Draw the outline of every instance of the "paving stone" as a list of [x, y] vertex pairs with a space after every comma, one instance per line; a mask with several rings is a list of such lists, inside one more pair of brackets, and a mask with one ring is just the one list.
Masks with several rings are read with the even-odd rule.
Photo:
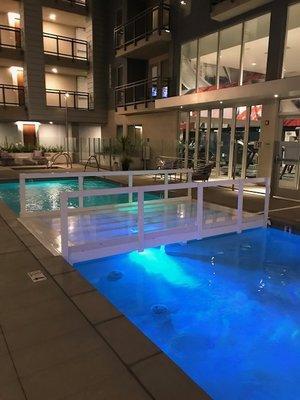
[[4, 337], [0, 332], [0, 356], [8, 353], [8, 351]]
[[100, 322], [108, 320], [122, 315], [113, 305], [96, 291], [86, 293], [79, 295], [72, 297], [72, 298], [75, 303], [83, 313], [89, 320], [91, 323], [96, 324]]
[[5, 226], [0, 228], [0, 235], [1, 239], [0, 246], [0, 254], [10, 253], [11, 252], [24, 250], [26, 248], [25, 247], [22, 243], [12, 232], [8, 226]]
[[126, 318], [122, 317], [97, 325], [98, 330], [105, 338], [118, 354], [126, 364], [132, 364], [138, 361], [158, 353], [160, 350], [129, 321]]
[[170, 360], [163, 354], [159, 354], [137, 364], [133, 366], [132, 370], [134, 373], [153, 396], [157, 400], [208, 400], [211, 398], [203, 391], [190, 379]]
[[17, 376], [11, 359], [9, 353], [5, 353], [0, 356], [0, 372], [1, 370], [0, 377], [0, 388], [6, 385], [10, 384], [10, 382], [15, 380]]
[[59, 256], [49, 256], [51, 257], [46, 257], [41, 259], [41, 263], [46, 270], [52, 275], [56, 275], [68, 272], [74, 271], [73, 267], [64, 260], [63, 257]]
[[13, 351], [12, 354], [19, 376], [23, 377], [31, 375], [41, 370], [49, 368], [67, 361], [89, 352], [100, 347], [102, 339], [92, 327], [87, 325], [83, 328], [75, 331], [69, 332], [63, 335], [43, 341], [30, 347], [24, 348], [17, 351]]
[[[34, 245], [30, 245], [25, 243], [29, 248], [29, 250], [38, 260], [42, 260], [45, 258], [52, 256], [51, 252], [47, 249], [36, 239], [36, 240], [38, 243]], [[33, 240], [32, 237], [31, 239]]]
[[30, 400], [57, 400], [69, 396], [71, 397], [85, 388], [97, 384], [102, 385], [110, 378], [117, 384], [119, 377], [123, 374], [129, 374], [105, 343], [100, 346], [102, 347], [82, 356], [51, 368], [39, 372], [29, 377], [20, 378], [27, 395]]
[[[42, 343], [53, 338], [59, 337], [65, 334], [70, 334], [77, 330], [86, 328], [90, 326], [86, 320], [78, 311], [75, 307], [67, 312], [63, 311], [55, 315], [46, 316], [46, 317], [39, 320], [34, 323], [29, 323], [20, 327], [13, 328], [9, 326], [6, 328], [4, 327], [6, 337], [9, 347], [13, 352]], [[20, 329], [22, 333], [20, 336]]]
[[8, 384], [1, 386], [0, 391], [0, 399], [7, 400], [27, 400], [22, 389], [20, 384], [16, 377], [15, 379], [9, 382]]
[[56, 281], [61, 287], [69, 296], [73, 296], [77, 294], [83, 293], [94, 290], [93, 286], [92, 286], [83, 278], [80, 275], [76, 270], [72, 272], [53, 276]]
[[66, 397], [62, 400], [150, 400], [151, 398], [144, 390], [136, 381], [132, 376], [126, 373], [118, 376], [117, 383], [115, 379], [108, 379], [95, 386], [89, 386], [79, 393]]

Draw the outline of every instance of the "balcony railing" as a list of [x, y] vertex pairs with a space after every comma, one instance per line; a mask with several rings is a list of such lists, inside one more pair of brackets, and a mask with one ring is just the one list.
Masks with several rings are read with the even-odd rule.
[[70, 4], [70, 5], [86, 7], [88, 6], [87, 4], [87, 0], [55, 0], [57, 1], [61, 1], [59, 2]]
[[25, 87], [6, 84], [0, 84], [0, 105], [3, 106], [24, 106], [25, 102], [25, 99], [24, 88]]
[[146, 108], [150, 102], [154, 102], [156, 99], [169, 97], [169, 79], [154, 78], [150, 80], [143, 80], [125, 85], [121, 86], [115, 88], [115, 106], [116, 108], [120, 107], [135, 106], [135, 107], [140, 104], [144, 104]]
[[69, 108], [79, 110], [88, 110], [92, 109], [91, 95], [86, 92], [80, 92], [70, 91], [51, 89], [46, 89], [46, 102], [47, 106], [54, 107], [65, 108]]
[[0, 25], [0, 49], [3, 48], [21, 48], [21, 30], [18, 28], [16, 28], [4, 25]]
[[132, 44], [137, 44], [138, 41], [142, 39], [148, 39], [150, 35], [156, 32], [160, 35], [162, 31], [170, 32], [170, 5], [162, 3], [159, 5], [148, 9], [144, 11], [128, 21], [128, 22], [120, 26], [115, 28], [114, 33], [115, 46], [115, 50], [124, 49], [128, 46]]
[[58, 35], [47, 33], [43, 33], [44, 41], [44, 54], [54, 55], [58, 58], [69, 58], [73, 60], [81, 60], [88, 61], [88, 42], [83, 40], [76, 39]]

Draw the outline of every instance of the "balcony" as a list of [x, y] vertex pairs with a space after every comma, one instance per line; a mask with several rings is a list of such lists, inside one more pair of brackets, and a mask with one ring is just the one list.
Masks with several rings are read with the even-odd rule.
[[170, 5], [162, 3], [160, 5], [146, 10], [136, 16], [123, 25], [122, 25], [114, 29], [114, 37], [116, 57], [129, 56], [132, 58], [149, 59], [161, 55], [168, 51], [169, 43], [171, 39], [170, 26]]
[[7, 84], [0, 84], [0, 106], [14, 106], [16, 107], [25, 105], [25, 100], [24, 87], [20, 86], [13, 85]]
[[153, 109], [155, 100], [169, 97], [169, 79], [156, 78], [149, 80], [143, 80], [125, 85], [120, 86], [115, 88], [115, 107], [118, 112], [123, 113], [129, 113], [133, 111], [144, 111], [148, 109]]
[[21, 49], [21, 29], [4, 25], [0, 25], [0, 51], [2, 48], [17, 49]]
[[48, 55], [54, 56], [58, 59], [65, 58], [73, 60], [88, 61], [89, 57], [89, 49], [88, 42], [84, 40], [81, 40], [59, 35], [48, 33], [43, 33], [44, 43], [44, 53]]
[[255, 9], [273, 1], [274, 0], [212, 0], [212, 5], [211, 18], [215, 20], [220, 22], [225, 21], [247, 12]]
[[91, 95], [86, 92], [79, 92], [62, 90], [52, 89], [46, 89], [46, 102], [47, 106], [51, 107], [64, 108], [68, 108], [76, 110], [91, 110], [92, 108]]

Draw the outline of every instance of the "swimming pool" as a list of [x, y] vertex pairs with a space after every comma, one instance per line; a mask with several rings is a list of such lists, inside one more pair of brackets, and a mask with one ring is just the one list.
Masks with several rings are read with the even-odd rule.
[[155, 343], [215, 400], [295, 400], [300, 398], [300, 251], [300, 237], [272, 229], [256, 229], [237, 235], [229, 235], [147, 250], [142, 253], [135, 252], [94, 261], [80, 263], [75, 266], [83, 276], [103, 294], [145, 334]]
[[[78, 179], [63, 179], [58, 179], [33, 180], [26, 182], [26, 207], [28, 211], [50, 211], [59, 209], [60, 199], [60, 193], [64, 191], [78, 191]], [[0, 200], [3, 200], [17, 215], [20, 211], [19, 186], [19, 182], [11, 181], [13, 182], [8, 182], [0, 183]], [[124, 194], [119, 195], [84, 198], [84, 207], [89, 207], [101, 205], [120, 203], [124, 203], [128, 202], [128, 195]], [[105, 180], [90, 178], [84, 178], [84, 189], [88, 190], [97, 189], [107, 189], [121, 186], [116, 183]], [[70, 206], [78, 207], [78, 199], [71, 199], [69, 202]], [[157, 195], [148, 193], [145, 199], [148, 200], [153, 199], [157, 199]], [[133, 194], [133, 200], [137, 200], [137, 195]]]

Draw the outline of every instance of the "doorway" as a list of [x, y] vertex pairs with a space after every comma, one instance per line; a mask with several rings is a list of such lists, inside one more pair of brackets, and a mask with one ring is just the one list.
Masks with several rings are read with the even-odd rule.
[[36, 145], [36, 126], [32, 124], [24, 124], [23, 127], [23, 140], [24, 146], [31, 148], [34, 148]]

